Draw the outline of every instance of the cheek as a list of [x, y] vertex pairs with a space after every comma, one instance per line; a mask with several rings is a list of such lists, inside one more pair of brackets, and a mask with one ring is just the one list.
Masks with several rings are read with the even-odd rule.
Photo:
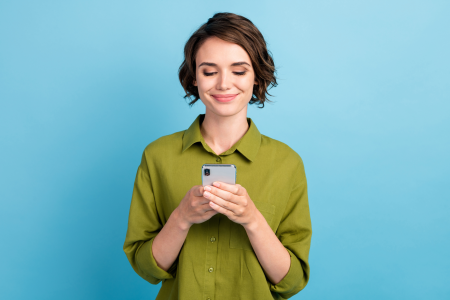
[[253, 91], [254, 79], [249, 77], [245, 78], [241, 78], [236, 81], [236, 86], [242, 91], [246, 93], [252, 93]]
[[199, 79], [197, 82], [197, 86], [200, 92], [201, 91], [207, 91], [211, 89], [215, 86], [215, 82], [214, 79], [202, 77], [203, 78], [199, 78]]

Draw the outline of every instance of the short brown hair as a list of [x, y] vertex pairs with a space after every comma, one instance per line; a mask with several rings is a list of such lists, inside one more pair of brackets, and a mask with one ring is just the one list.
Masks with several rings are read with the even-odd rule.
[[196, 77], [196, 64], [195, 60], [196, 54], [201, 45], [210, 37], [214, 36], [226, 41], [239, 45], [247, 52], [251, 60], [255, 75], [255, 80], [258, 84], [253, 86], [253, 94], [249, 104], [257, 103], [263, 105], [258, 108], [263, 108], [265, 101], [272, 102], [265, 95], [273, 96], [267, 92], [268, 88], [277, 86], [275, 75], [276, 71], [271, 53], [268, 49], [263, 36], [254, 24], [248, 19], [242, 16], [231, 13], [217, 13], [198, 29], [193, 34], [186, 43], [184, 49], [184, 59], [178, 71], [180, 82], [186, 93], [185, 98], [195, 97], [189, 104], [191, 107], [199, 98], [198, 87], [193, 85]]

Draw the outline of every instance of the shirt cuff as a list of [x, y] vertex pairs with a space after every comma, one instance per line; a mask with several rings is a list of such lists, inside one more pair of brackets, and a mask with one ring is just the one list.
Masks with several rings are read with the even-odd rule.
[[285, 276], [279, 283], [275, 284], [270, 283], [269, 286], [270, 290], [279, 294], [286, 299], [296, 294], [303, 288], [301, 284], [302, 284], [303, 280], [303, 269], [299, 260], [293, 253], [292, 251], [286, 248], [287, 251], [289, 252], [291, 264], [288, 272]]
[[137, 260], [139, 267], [147, 276], [147, 274], [151, 277], [148, 279], [153, 279], [154, 282], [155, 277], [159, 281], [165, 279], [170, 279], [175, 277], [171, 274], [176, 268], [176, 260], [174, 263], [167, 271], [164, 270], [158, 266], [152, 252], [152, 246], [154, 239], [153, 237], [152, 239], [144, 243], [139, 250], [137, 256]]

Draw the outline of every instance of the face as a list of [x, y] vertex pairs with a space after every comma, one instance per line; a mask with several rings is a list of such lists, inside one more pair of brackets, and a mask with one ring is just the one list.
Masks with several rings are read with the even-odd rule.
[[252, 97], [254, 84], [257, 84], [255, 80], [255, 76], [250, 58], [247, 52], [239, 45], [222, 40], [216, 37], [211, 37], [206, 40], [198, 50], [196, 56], [196, 80], [193, 85], [197, 86], [200, 98], [208, 110], [217, 115], [224, 116], [229, 116], [234, 115], [244, 110], [246, 114], [247, 106]]

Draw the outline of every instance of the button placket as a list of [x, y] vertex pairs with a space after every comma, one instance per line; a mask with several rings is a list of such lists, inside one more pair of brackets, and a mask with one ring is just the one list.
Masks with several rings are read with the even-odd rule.
[[208, 235], [208, 242], [206, 248], [205, 273], [205, 281], [203, 295], [203, 299], [213, 298], [215, 294], [215, 278], [218, 253], [217, 255], [218, 248], [217, 243], [220, 219], [220, 215], [216, 215], [208, 220], [209, 224], [208, 225], [209, 228], [207, 233]]

